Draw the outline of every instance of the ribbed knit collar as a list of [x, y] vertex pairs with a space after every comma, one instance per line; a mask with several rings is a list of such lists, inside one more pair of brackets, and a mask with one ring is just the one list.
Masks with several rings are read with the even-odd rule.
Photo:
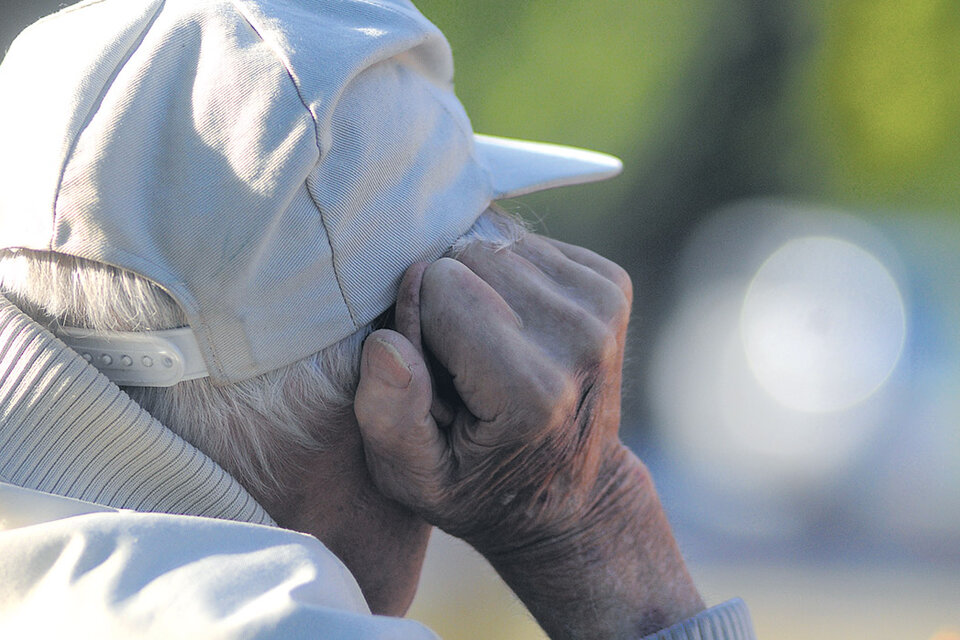
[[4, 297], [0, 295], [0, 480], [18, 486], [113, 507], [142, 511], [203, 516], [264, 524], [275, 524], [263, 508], [221, 467], [151, 416], [107, 378]]

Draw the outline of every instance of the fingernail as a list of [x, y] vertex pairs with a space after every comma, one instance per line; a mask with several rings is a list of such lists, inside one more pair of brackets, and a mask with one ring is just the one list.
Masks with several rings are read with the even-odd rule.
[[374, 343], [373, 348], [368, 350], [368, 364], [371, 368], [371, 373], [384, 383], [394, 388], [403, 389], [409, 387], [412, 377], [412, 373], [395, 347], [389, 343], [375, 338], [370, 338]]

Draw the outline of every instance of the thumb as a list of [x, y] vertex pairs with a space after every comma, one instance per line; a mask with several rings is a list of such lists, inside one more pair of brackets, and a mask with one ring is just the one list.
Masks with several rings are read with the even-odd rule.
[[401, 334], [388, 330], [378, 330], [365, 340], [361, 360], [360, 379], [356, 394], [354, 408], [363, 441], [367, 464], [374, 480], [384, 493], [414, 509], [428, 508], [427, 499], [440, 488], [450, 458], [445, 438], [430, 413], [433, 397], [431, 381], [427, 366], [416, 347]]

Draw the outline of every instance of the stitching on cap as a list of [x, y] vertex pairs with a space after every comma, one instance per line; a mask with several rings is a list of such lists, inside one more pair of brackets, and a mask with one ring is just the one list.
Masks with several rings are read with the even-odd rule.
[[[81, 137], [89, 126], [102, 105], [103, 101], [115, 82], [116, 78], [145, 39], [150, 30], [165, 7], [165, 0], [161, 0], [160, 4], [143, 29], [136, 40], [120, 60], [94, 102], [91, 106], [83, 123], [74, 137], [66, 154], [58, 178], [53, 205], [53, 232], [50, 239], [49, 250], [53, 251], [59, 214], [59, 203], [66, 171], [79, 143]], [[82, 8], [93, 5], [86, 5]]]
[[[302, 93], [299, 83], [290, 63], [274, 43], [266, 39], [236, 0], [230, 0], [230, 2], [256, 35], [268, 46], [285, 70], [301, 103], [306, 110], [314, 124], [315, 143], [317, 147], [320, 159], [324, 157], [325, 153], [321, 143], [320, 124]], [[330, 252], [334, 274], [342, 299], [350, 317], [351, 322], [355, 328], [359, 328], [356, 314], [348, 298], [341, 276], [337, 257], [333, 245], [328, 225], [323, 211], [309, 186], [305, 184], [308, 196], [316, 208], [325, 233]]]

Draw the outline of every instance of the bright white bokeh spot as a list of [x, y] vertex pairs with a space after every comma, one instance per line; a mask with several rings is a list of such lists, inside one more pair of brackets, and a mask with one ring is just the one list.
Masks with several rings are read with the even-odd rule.
[[906, 330], [905, 311], [900, 291], [886, 267], [870, 253], [850, 242], [833, 237], [806, 237], [789, 241], [770, 256], [756, 273], [745, 295], [740, 321], [740, 333], [748, 365], [759, 385], [778, 402], [791, 409], [809, 412], [830, 412], [849, 408], [871, 396], [890, 376], [902, 352]]

